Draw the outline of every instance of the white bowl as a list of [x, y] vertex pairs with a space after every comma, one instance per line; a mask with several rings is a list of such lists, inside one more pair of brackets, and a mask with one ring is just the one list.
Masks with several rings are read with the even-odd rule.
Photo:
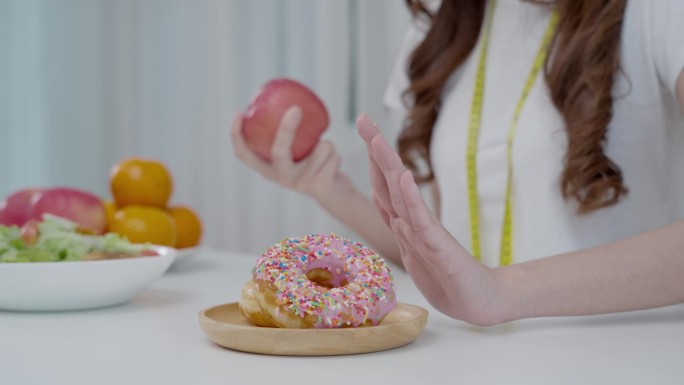
[[64, 262], [5, 263], [0, 263], [0, 310], [31, 311], [56, 311], [86, 309], [110, 306], [128, 302], [145, 289], [157, 278], [164, 274], [174, 260], [176, 251], [170, 247], [154, 246], [159, 256], [111, 260]]

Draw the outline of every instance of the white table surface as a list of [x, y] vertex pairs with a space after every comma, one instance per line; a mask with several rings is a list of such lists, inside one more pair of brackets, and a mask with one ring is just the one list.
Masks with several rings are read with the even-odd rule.
[[428, 305], [403, 272], [395, 271], [399, 301], [424, 306], [431, 313], [426, 329], [414, 343], [394, 350], [360, 355], [328, 357], [286, 357], [258, 355], [229, 350], [213, 344], [200, 329], [197, 316], [200, 309], [238, 300], [241, 286], [249, 276], [255, 256], [204, 251], [196, 257], [175, 266], [130, 303], [114, 307], [84, 311], [45, 313], [0, 312], [0, 385], [31, 384], [305, 384], [309, 383], [334, 384], [562, 384], [684, 384], [684, 306], [603, 316], [525, 320], [489, 328], [475, 327], [443, 316]]

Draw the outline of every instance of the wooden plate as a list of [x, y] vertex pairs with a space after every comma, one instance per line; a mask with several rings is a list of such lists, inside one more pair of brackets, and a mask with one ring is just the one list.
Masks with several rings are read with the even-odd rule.
[[246, 352], [275, 355], [310, 356], [341, 355], [374, 352], [396, 348], [410, 343], [415, 340], [424, 328], [428, 317], [428, 311], [418, 306], [401, 303], [377, 326], [339, 329], [288, 329], [261, 327], [255, 326], [245, 319], [240, 312], [237, 303], [229, 303], [202, 310], [199, 315], [200, 327], [214, 343], [227, 348]]

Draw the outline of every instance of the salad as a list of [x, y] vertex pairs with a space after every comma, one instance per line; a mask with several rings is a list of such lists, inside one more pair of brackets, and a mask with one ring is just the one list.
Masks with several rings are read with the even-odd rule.
[[159, 255], [148, 245], [131, 243], [126, 239], [114, 233], [109, 233], [102, 236], [94, 236], [81, 234], [77, 231], [78, 225], [66, 219], [48, 214], [45, 214], [42, 222], [27, 223], [24, 227], [20, 228], [16, 226], [0, 226], [0, 263], [31, 262], [49, 262], [116, 259]]

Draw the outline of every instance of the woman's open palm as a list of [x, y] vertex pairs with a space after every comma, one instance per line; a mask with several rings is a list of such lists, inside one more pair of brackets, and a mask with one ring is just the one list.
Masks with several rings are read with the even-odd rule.
[[369, 170], [373, 192], [373, 200], [379, 212], [391, 229], [400, 246], [402, 262], [414, 282], [429, 302], [437, 309], [450, 316], [477, 324], [492, 324], [498, 321], [493, 315], [498, 313], [499, 286], [492, 270], [485, 267], [475, 260], [443, 226], [427, 207], [410, 171], [406, 169], [396, 152], [389, 146], [376, 126], [363, 114], [357, 121], [357, 127], [360, 135], [366, 143], [369, 157]]

